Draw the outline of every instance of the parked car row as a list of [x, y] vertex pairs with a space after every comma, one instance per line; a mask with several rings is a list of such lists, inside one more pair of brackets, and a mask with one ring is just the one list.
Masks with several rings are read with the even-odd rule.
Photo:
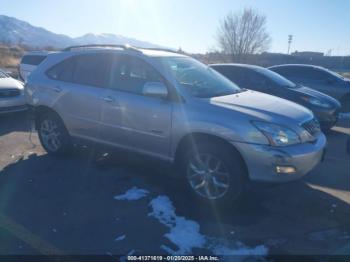
[[296, 84], [276, 73], [268, 69], [257, 66], [237, 64], [219, 64], [210, 66], [241, 87], [254, 90], [283, 98], [297, 103], [306, 107], [312, 111], [320, 122], [323, 130], [326, 131], [333, 127], [338, 120], [338, 116], [341, 106], [337, 100], [329, 96], [300, 84]]
[[302, 85], [305, 85], [316, 90], [327, 94], [340, 101], [342, 105], [342, 111], [350, 112], [350, 80], [334, 72], [324, 68], [316, 66], [308, 65], [283, 65], [270, 67], [269, 69], [287, 78], [295, 83]]
[[[234, 201], [243, 191], [248, 181], [286, 182], [297, 179], [305, 175], [321, 161], [324, 155], [326, 144], [326, 139], [320, 128], [319, 123], [310, 110], [303, 106], [276, 96], [242, 88], [211, 68], [187, 56], [173, 52], [155, 49], [142, 49], [125, 46], [81, 46], [69, 48], [61, 52], [49, 54], [46, 58], [28, 78], [25, 89], [26, 100], [34, 115], [39, 137], [43, 147], [49, 154], [58, 155], [66, 154], [74, 144], [85, 143], [93, 143], [104, 147], [124, 149], [170, 162], [178, 168], [178, 175], [195, 195], [211, 201]], [[330, 103], [335, 109], [338, 105], [336, 101], [326, 96], [304, 92], [314, 99], [324, 99], [323, 103]], [[288, 81], [273, 73], [278, 82]]]

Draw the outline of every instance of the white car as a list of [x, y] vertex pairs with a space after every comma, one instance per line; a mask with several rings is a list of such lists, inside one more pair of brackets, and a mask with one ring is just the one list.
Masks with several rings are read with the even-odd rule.
[[24, 96], [23, 83], [11, 77], [2, 71], [0, 69], [0, 114], [5, 113], [19, 112], [27, 110], [26, 101]]
[[44, 61], [49, 53], [50, 52], [31, 52], [27, 53], [22, 57], [21, 62], [19, 68], [19, 75], [22, 81], [23, 79], [24, 83], [26, 81], [28, 76], [36, 69], [39, 64]]

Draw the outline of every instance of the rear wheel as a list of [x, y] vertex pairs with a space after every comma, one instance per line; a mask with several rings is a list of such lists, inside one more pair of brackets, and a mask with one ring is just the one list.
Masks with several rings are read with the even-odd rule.
[[68, 152], [71, 148], [71, 140], [69, 134], [64, 125], [61, 119], [55, 114], [50, 112], [51, 113], [45, 113], [40, 116], [38, 122], [38, 133], [40, 141], [43, 147], [49, 154], [58, 155], [63, 155]]
[[226, 146], [218, 144], [214, 142], [205, 142], [187, 150], [182, 161], [182, 172], [185, 176], [187, 184], [192, 194], [203, 199], [220, 203], [227, 202], [233, 202], [238, 199], [244, 190], [246, 179], [245, 170], [242, 162], [237, 152], [234, 151]]

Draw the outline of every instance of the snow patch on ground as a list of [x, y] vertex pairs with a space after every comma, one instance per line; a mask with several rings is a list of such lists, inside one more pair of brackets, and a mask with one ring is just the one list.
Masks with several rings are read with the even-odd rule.
[[163, 245], [160, 247], [170, 254], [175, 255], [179, 254], [181, 255], [193, 253], [193, 248], [208, 249], [216, 255], [253, 255], [260, 256], [267, 255], [268, 251], [267, 247], [261, 245], [254, 248], [247, 247], [242, 243], [240, 242], [228, 244], [221, 240], [216, 238], [210, 238], [200, 233], [200, 227], [198, 223], [176, 215], [174, 206], [167, 196], [159, 196], [150, 202], [150, 205], [153, 211], [148, 215], [154, 217], [161, 223], [169, 228], [170, 232], [165, 234], [165, 237], [178, 247], [178, 250], [174, 250], [167, 246]]
[[339, 115], [339, 119], [350, 119], [350, 113], [340, 113]]
[[194, 221], [187, 220], [183, 217], [178, 217], [175, 213], [175, 209], [172, 204], [169, 198], [165, 196], [160, 196], [152, 200], [150, 204], [153, 210], [149, 215], [154, 217], [158, 219], [160, 223], [164, 224], [166, 226], [170, 229], [169, 233], [165, 234], [165, 237], [168, 239], [178, 247], [178, 251], [174, 251], [169, 248], [165, 246], [162, 246], [162, 250], [163, 249], [170, 253], [177, 254], [186, 254], [191, 253], [193, 248], [203, 248], [206, 242], [205, 236], [199, 233], [200, 225]]
[[238, 241], [234, 247], [230, 247], [226, 244], [218, 244], [213, 246], [215, 247], [211, 248], [211, 249], [214, 254], [220, 256], [249, 256], [264, 256], [268, 254], [268, 248], [262, 245], [257, 246], [253, 248], [248, 247], [243, 244], [243, 243], [239, 242]]
[[138, 187], [133, 187], [132, 189], [128, 190], [125, 194], [117, 196], [114, 197], [115, 200], [124, 200], [133, 201], [141, 199], [145, 197], [149, 194], [149, 191], [142, 189], [136, 188]]

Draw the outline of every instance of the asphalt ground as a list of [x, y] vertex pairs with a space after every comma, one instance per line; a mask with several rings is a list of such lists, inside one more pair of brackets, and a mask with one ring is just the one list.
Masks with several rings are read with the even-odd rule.
[[[169, 247], [173, 250], [181, 250], [167, 235], [172, 229], [153, 216], [151, 202], [159, 196], [165, 197], [171, 201], [177, 216], [198, 225], [198, 233], [218, 242], [222, 241], [234, 251], [241, 244], [252, 248], [262, 245], [268, 249], [269, 254], [332, 254], [339, 252], [350, 254], [348, 246], [350, 241], [350, 156], [346, 151], [346, 144], [350, 134], [350, 120], [342, 120], [327, 136], [329, 145], [325, 161], [301, 180], [290, 183], [277, 185], [255, 184], [244, 195], [240, 202], [222, 207], [204, 204], [188, 196], [178, 179], [175, 178], [173, 169], [156, 161], [125, 153], [115, 153], [106, 155], [92, 148], [79, 147], [68, 157], [58, 158], [47, 155], [40, 145], [36, 133], [30, 133], [30, 124], [25, 113], [0, 116], [0, 255], [28, 255], [43, 254], [74, 255], [169, 254], [164, 246]], [[118, 201], [113, 197], [123, 194], [134, 186], [149, 192], [144, 198], [134, 201]], [[207, 248], [193, 248], [190, 252], [198, 254], [214, 251]]]

